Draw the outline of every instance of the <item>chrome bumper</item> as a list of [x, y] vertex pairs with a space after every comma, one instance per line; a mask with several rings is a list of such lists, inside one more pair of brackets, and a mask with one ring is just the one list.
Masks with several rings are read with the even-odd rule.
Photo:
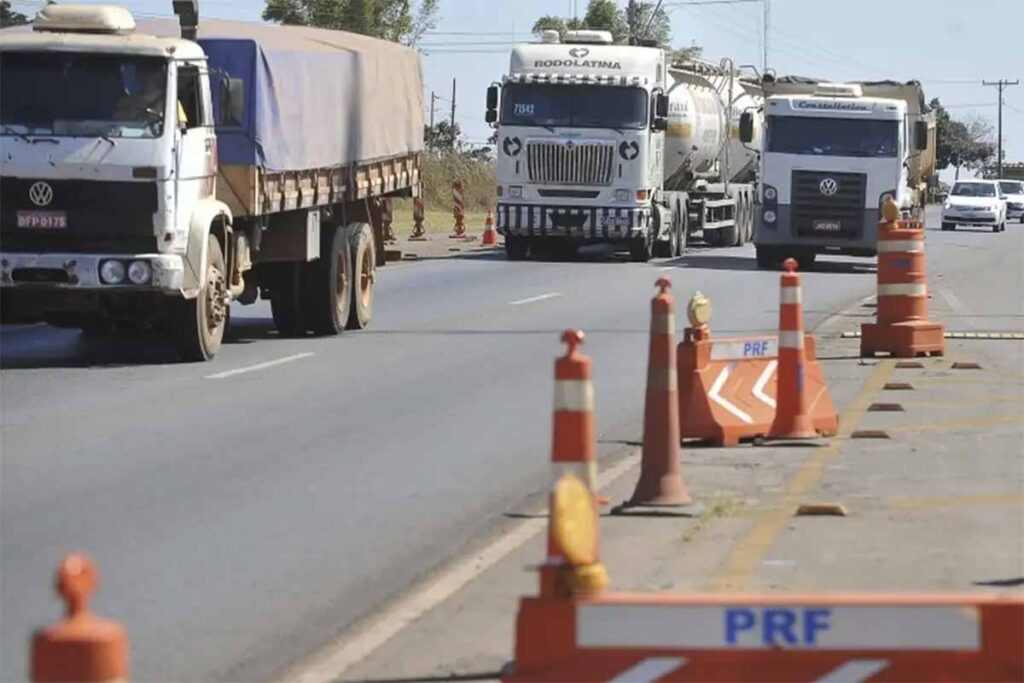
[[[182, 255], [164, 254], [132, 254], [28, 253], [0, 252], [0, 289], [28, 288], [69, 289], [79, 291], [93, 290], [106, 292], [121, 291], [144, 291], [176, 294], [181, 292], [184, 279], [184, 259]], [[147, 260], [152, 268], [152, 277], [149, 283], [144, 285], [127, 284], [109, 285], [101, 282], [99, 274], [100, 263], [111, 258], [128, 263], [134, 260]], [[28, 277], [29, 273], [38, 274], [40, 277]], [[48, 270], [55, 277], [47, 277]], [[19, 270], [28, 272], [19, 275]]]

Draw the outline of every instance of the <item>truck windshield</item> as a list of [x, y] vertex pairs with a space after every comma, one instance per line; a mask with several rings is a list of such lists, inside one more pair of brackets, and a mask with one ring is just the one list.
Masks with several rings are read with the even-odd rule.
[[501, 124], [506, 125], [593, 128], [614, 128], [643, 129], [648, 125], [647, 109], [648, 97], [645, 90], [638, 88], [611, 86], [541, 84], [525, 84], [509, 83], [504, 88], [503, 94]]
[[957, 182], [952, 189], [951, 194], [956, 196], [971, 197], [992, 197], [996, 196], [996, 186], [991, 183], [965, 182]]
[[144, 138], [159, 137], [163, 133], [167, 83], [166, 61], [162, 59], [121, 55], [19, 51], [4, 53], [0, 65], [0, 122], [4, 135], [91, 136]]
[[806, 117], [770, 116], [767, 120], [767, 139], [768, 151], [789, 154], [854, 157], [896, 157], [898, 145], [898, 130], [896, 121]]

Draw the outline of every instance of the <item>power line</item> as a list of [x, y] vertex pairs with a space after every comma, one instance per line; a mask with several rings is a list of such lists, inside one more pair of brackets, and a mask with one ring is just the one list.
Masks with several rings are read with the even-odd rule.
[[1002, 177], [1002, 161], [1003, 151], [1002, 138], [1003, 104], [1004, 106], [1003, 92], [1006, 87], [1019, 85], [1019, 79], [1011, 81], [1004, 79], [1000, 79], [997, 81], [982, 81], [982, 86], [993, 86], [998, 88], [998, 126], [997, 161], [997, 177]]

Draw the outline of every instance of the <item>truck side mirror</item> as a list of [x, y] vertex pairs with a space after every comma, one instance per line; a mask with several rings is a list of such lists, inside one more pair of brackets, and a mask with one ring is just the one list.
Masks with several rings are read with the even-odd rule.
[[914, 128], [914, 137], [915, 149], [918, 151], [922, 151], [928, 148], [929, 127], [927, 121], [916, 121]]
[[498, 102], [498, 85], [492, 85], [487, 88], [485, 121], [489, 124], [494, 124], [498, 118], [497, 112]]
[[245, 101], [244, 96], [244, 82], [239, 78], [225, 77], [221, 82], [220, 113], [220, 121], [222, 125], [234, 126], [241, 125], [243, 121]]
[[741, 114], [739, 122], [739, 136], [741, 143], [748, 144], [753, 141], [754, 125], [754, 121], [752, 112], [746, 111]]
[[654, 114], [651, 126], [654, 131], [665, 131], [668, 127], [668, 119], [669, 99], [667, 94], [659, 92], [654, 95]]

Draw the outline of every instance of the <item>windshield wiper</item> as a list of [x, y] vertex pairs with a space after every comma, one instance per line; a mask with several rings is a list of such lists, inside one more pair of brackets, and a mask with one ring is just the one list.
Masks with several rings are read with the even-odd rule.
[[14, 130], [11, 126], [4, 124], [2, 128], [3, 133], [7, 134], [11, 134], [16, 136], [20, 138], [26, 142], [31, 144], [32, 140], [25, 134]]

